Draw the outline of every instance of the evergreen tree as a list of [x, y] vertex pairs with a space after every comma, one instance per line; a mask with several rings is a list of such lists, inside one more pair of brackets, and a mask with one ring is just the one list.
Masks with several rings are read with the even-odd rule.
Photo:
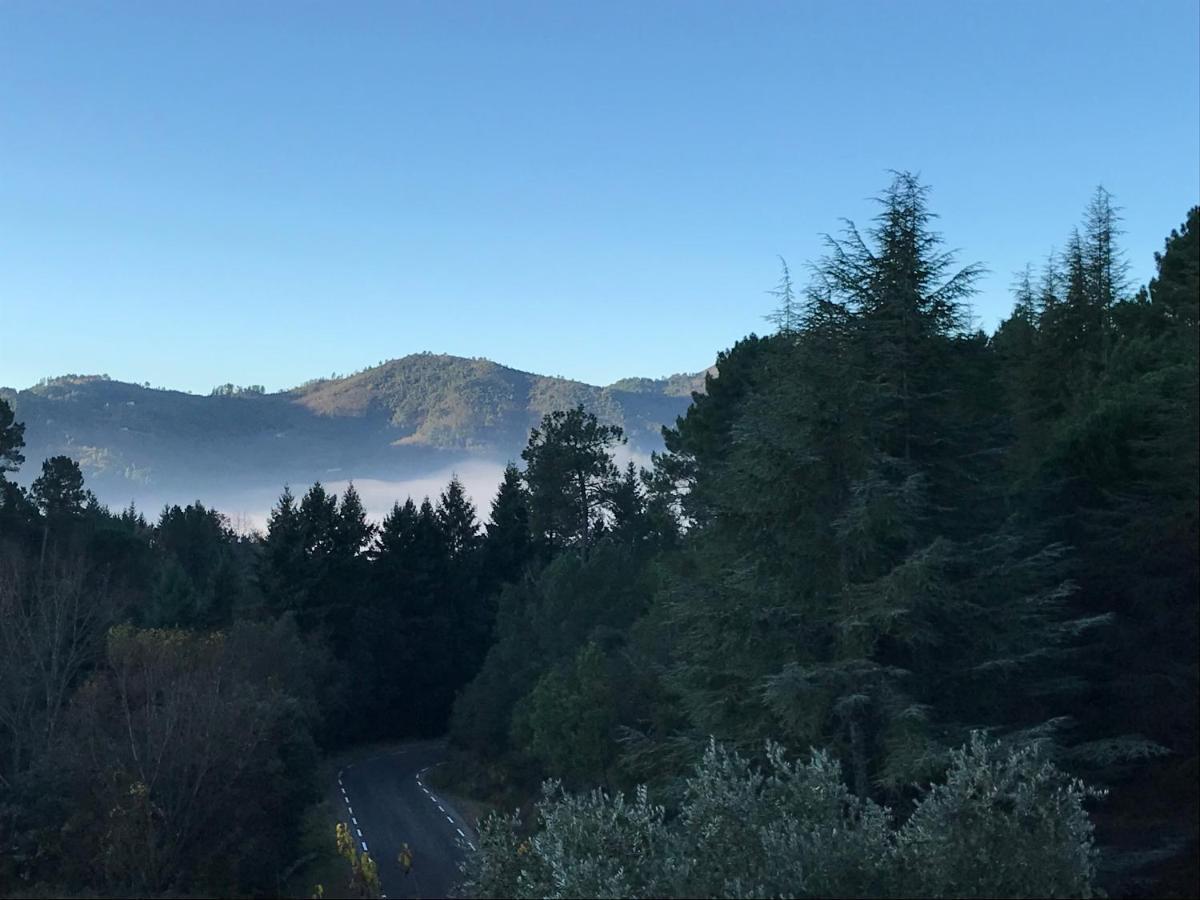
[[[1031, 662], [1057, 652], [1065, 635], [1059, 610], [1064, 596], [1057, 554], [1003, 520], [984, 471], [999, 434], [985, 394], [989, 390], [987, 344], [965, 331], [965, 300], [978, 267], [957, 269], [930, 228], [924, 187], [901, 173], [881, 200], [883, 211], [866, 239], [852, 225], [820, 266], [799, 332], [773, 338], [757, 353], [758, 372], [725, 412], [729, 438], [697, 458], [695, 489], [706, 501], [705, 525], [663, 599], [679, 636], [671, 679], [698, 731], [745, 743], [783, 732], [798, 745], [832, 745], [845, 755], [856, 792], [866, 795], [876, 784], [896, 790], [939, 767], [947, 748], [978, 722], [1028, 728], [1051, 717], [1046, 703], [1016, 709], [1003, 692], [986, 690], [989, 671], [1006, 670], [1009, 690], [1028, 689], [1054, 676]], [[962, 395], [967, 383], [984, 393], [977, 403]], [[675, 446], [685, 450], [690, 429], [681, 424]]]
[[409, 498], [403, 505], [396, 504], [381, 525], [372, 551], [371, 602], [353, 615], [356, 644], [363, 659], [370, 659], [378, 713], [374, 718], [374, 735], [434, 735], [444, 728], [455, 687], [460, 683], [463, 662], [458, 657], [456, 606], [449, 544], [431, 502], [426, 498], [418, 508]]
[[82, 515], [89, 500], [89, 493], [84, 487], [83, 475], [76, 461], [66, 456], [54, 456], [43, 462], [41, 475], [32, 483], [30, 495], [47, 519]]
[[635, 464], [630, 460], [620, 475], [612, 480], [607, 490], [609, 507], [612, 515], [612, 521], [608, 531], [615, 539], [624, 543], [636, 544], [648, 536], [650, 524], [647, 518], [647, 503]]
[[299, 508], [299, 518], [305, 551], [310, 560], [318, 566], [327, 563], [330, 557], [336, 554], [339, 550], [341, 523], [337, 508], [337, 496], [326, 491], [320, 482], [315, 482], [302, 498]]
[[306, 563], [303, 529], [295, 497], [286, 485], [280, 497], [268, 516], [267, 531], [259, 559], [258, 572], [259, 586], [269, 610], [276, 614], [299, 611], [305, 604], [305, 587], [304, 582]]
[[524, 476], [529, 493], [530, 519], [534, 533], [551, 547], [578, 546], [586, 549], [593, 543], [597, 524], [603, 522], [606, 504], [605, 488], [617, 472], [608, 451], [613, 445], [626, 442], [622, 429], [616, 426], [603, 425], [580, 405], [566, 411], [556, 411], [545, 416], [539, 428], [534, 428], [522, 457], [526, 464]]
[[437, 519], [445, 536], [451, 558], [455, 560], [463, 560], [475, 551], [479, 544], [479, 528], [474, 505], [466, 495], [464, 487], [455, 473], [445, 490], [441, 493], [436, 511]]
[[368, 522], [365, 510], [353, 483], [349, 483], [339, 503], [335, 528], [336, 538], [336, 554], [344, 561], [360, 558], [367, 552], [375, 533], [375, 527]]
[[482, 660], [491, 635], [493, 615], [490, 603], [481, 593], [479, 568], [481, 539], [474, 505], [467, 496], [460, 480], [454, 475], [446, 488], [441, 494], [435, 512], [444, 540], [448, 558], [444, 591], [453, 622], [450, 649], [459, 665], [453, 687], [457, 687], [474, 675]]
[[5, 473], [15, 471], [24, 463], [24, 457], [20, 452], [24, 444], [24, 423], [15, 422], [13, 410], [7, 401], [0, 397], [0, 482], [4, 481]]
[[712, 516], [712, 504], [704, 481], [697, 478], [699, 470], [716, 464], [725, 457], [733, 443], [733, 424], [740, 401], [752, 392], [763, 372], [761, 360], [769, 341], [752, 335], [739, 341], [730, 349], [719, 353], [715, 367], [716, 374], [706, 374], [704, 393], [693, 393], [693, 401], [686, 414], [678, 419], [674, 428], [663, 427], [665, 452], [652, 455], [651, 491], [655, 498], [675, 510], [686, 524], [703, 525]]
[[494, 590], [504, 583], [515, 581], [533, 556], [533, 551], [529, 520], [528, 495], [524, 487], [520, 471], [511, 461], [506, 467], [496, 496], [492, 501], [490, 517], [486, 527], [483, 543], [484, 567], [484, 580]]
[[795, 292], [790, 270], [785, 260], [780, 256], [781, 272], [781, 279], [775, 288], [768, 292], [777, 302], [777, 306], [767, 318], [776, 328], [779, 333], [786, 334], [794, 334], [801, 324], [802, 312]]
[[376, 576], [381, 576], [391, 581], [398, 581], [405, 576], [403, 566], [411, 557], [417, 509], [410, 496], [404, 504], [394, 503], [392, 509], [382, 522], [377, 532], [375, 543], [371, 551]]
[[[154, 609], [144, 622], [154, 626], [222, 628], [231, 624], [234, 609], [242, 593], [241, 576], [233, 557], [232, 546], [234, 537], [224, 516], [198, 502], [186, 507], [165, 507], [154, 533], [153, 546], [165, 557]], [[136, 525], [137, 517], [130, 509], [121, 517]]]
[[26, 491], [14, 483], [7, 480], [6, 473], [16, 471], [24, 461], [24, 455], [20, 452], [24, 444], [24, 423], [15, 422], [13, 412], [7, 401], [0, 399], [0, 534], [11, 537], [24, 534], [31, 537], [37, 529], [34, 521], [37, 511]]

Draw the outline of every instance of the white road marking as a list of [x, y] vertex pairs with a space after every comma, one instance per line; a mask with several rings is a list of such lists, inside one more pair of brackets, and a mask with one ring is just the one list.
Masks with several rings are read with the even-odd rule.
[[438, 809], [444, 813], [445, 813], [445, 809], [439, 803], [438, 805]]
[[356, 826], [357, 828], [357, 822], [355, 817], [351, 816], [352, 820], [352, 824]]
[[349, 802], [348, 805], [348, 810], [351, 815], [352, 817], [353, 815], [353, 811], [352, 806], [349, 805]]
[[431, 797], [435, 803], [437, 800], [436, 796], [431, 795]]
[[456, 828], [457, 833], [462, 837], [466, 837], [465, 833], [463, 832], [461, 828]]
[[451, 817], [447, 815], [446, 818], [449, 823], [450, 821], [452, 825], [454, 820]]
[[361, 830], [356, 827], [356, 831], [359, 837], [362, 838], [363, 836]]
[[364, 840], [362, 843], [362, 847], [364, 852], [368, 852], [368, 848], [366, 843]]
[[471, 850], [475, 852], [476, 848], [475, 845], [469, 841], [468, 840], [468, 845]]

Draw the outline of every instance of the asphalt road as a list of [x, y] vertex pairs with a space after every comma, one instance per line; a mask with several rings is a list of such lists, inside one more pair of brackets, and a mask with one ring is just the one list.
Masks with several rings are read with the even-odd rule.
[[[465, 819], [427, 783], [426, 772], [445, 758], [444, 746], [433, 741], [405, 745], [379, 755], [349, 763], [339, 773], [336, 789], [340, 820], [348, 822], [361, 850], [366, 850], [378, 865], [382, 895], [388, 898], [446, 897], [460, 877], [457, 865], [478, 839]], [[412, 870], [405, 876], [398, 859], [403, 844], [407, 842], [412, 852]]]

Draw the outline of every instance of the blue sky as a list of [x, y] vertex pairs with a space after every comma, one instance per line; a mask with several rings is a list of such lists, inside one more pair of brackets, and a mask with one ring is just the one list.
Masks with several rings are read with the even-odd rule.
[[1144, 282], [1166, 234], [1200, 197], [1200, 14], [1197, 2], [709, 3], [134, 3], [0, 2], [0, 384], [25, 387], [43, 376], [82, 371], [202, 392], [224, 381], [282, 387], [421, 350], [487, 357], [523, 369], [605, 383], [623, 376], [698, 370], [742, 334], [764, 328], [780, 254], [799, 270], [842, 216], [865, 221], [891, 167], [921, 172], [949, 244], [991, 268], [974, 307], [988, 329], [1008, 310], [1012, 272], [1061, 244], [1099, 182], [1123, 205], [1131, 275]]

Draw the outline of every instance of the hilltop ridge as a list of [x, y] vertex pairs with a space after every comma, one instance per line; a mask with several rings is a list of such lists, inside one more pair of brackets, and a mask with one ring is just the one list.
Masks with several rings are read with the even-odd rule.
[[488, 360], [418, 352], [349, 375], [318, 379], [278, 392], [224, 385], [205, 396], [116, 380], [103, 375], [62, 375], [25, 389], [0, 388], [26, 429], [26, 464], [20, 480], [34, 477], [42, 459], [59, 453], [78, 459], [92, 488], [107, 502], [126, 503], [132, 495], [152, 502], [186, 491], [194, 496], [211, 496], [247, 485], [277, 488], [285, 481], [300, 484], [321, 478], [407, 478], [469, 459], [507, 460], [518, 457], [530, 430], [547, 411], [582, 404], [605, 422], [625, 428], [631, 452], [645, 455], [661, 447], [661, 428], [687, 409], [692, 391], [704, 389], [705, 372], [661, 378], [627, 378], [606, 386], [525, 372]]

